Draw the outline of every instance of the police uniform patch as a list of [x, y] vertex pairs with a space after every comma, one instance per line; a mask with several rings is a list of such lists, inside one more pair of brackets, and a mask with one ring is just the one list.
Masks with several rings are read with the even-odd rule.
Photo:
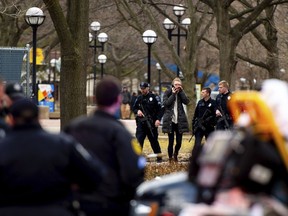
[[151, 97], [150, 96], [149, 101], [153, 101], [153, 98]]
[[132, 148], [137, 155], [141, 155], [142, 154], [142, 150], [141, 147], [136, 138], [133, 138], [131, 141]]

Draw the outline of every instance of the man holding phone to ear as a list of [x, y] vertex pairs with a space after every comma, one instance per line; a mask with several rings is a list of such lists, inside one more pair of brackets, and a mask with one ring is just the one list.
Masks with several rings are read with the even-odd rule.
[[[174, 160], [176, 163], [178, 160], [178, 154], [182, 144], [182, 136], [184, 132], [189, 132], [188, 120], [184, 109], [183, 104], [187, 105], [190, 101], [184, 91], [182, 85], [182, 81], [177, 76], [172, 82], [172, 88], [167, 89], [163, 97], [163, 103], [164, 109], [163, 122], [162, 129], [163, 133], [168, 133], [168, 137], [169, 141], [168, 146], [168, 151], [169, 161], [171, 162]], [[176, 135], [176, 142], [175, 149], [173, 152], [174, 136], [174, 132]]]

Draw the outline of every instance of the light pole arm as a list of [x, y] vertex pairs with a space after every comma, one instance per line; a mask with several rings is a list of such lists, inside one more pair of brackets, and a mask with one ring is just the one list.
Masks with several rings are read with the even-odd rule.
[[[180, 34], [180, 29], [178, 25], [177, 32], [178, 36], [177, 37], [177, 54], [180, 59], [180, 37], [181, 39]], [[177, 77], [179, 77], [180, 69], [179, 71], [179, 66], [177, 66]], [[182, 22], [181, 21], [181, 17], [179, 15], [178, 17], [178, 23]]]
[[103, 78], [104, 68], [104, 63], [101, 63], [101, 80]]
[[99, 47], [101, 47], [101, 51], [104, 52], [104, 46], [105, 42], [101, 42], [101, 46]]

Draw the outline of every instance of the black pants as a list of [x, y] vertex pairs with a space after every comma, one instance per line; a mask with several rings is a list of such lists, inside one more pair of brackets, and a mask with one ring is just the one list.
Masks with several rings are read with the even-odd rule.
[[208, 129], [207, 128], [204, 132], [203, 130], [199, 128], [195, 133], [195, 141], [194, 146], [192, 152], [192, 158], [193, 156], [193, 152], [195, 156], [196, 152], [197, 152], [201, 151], [199, 150], [201, 147], [201, 143], [204, 136], [206, 140], [209, 136], [214, 130], [214, 128]]
[[138, 141], [142, 148], [143, 148], [145, 138], [148, 137], [150, 144], [152, 149], [155, 154], [160, 153], [161, 153], [161, 149], [158, 140], [158, 128], [154, 127], [152, 127], [152, 130], [153, 136], [147, 126], [146, 127], [145, 123], [139, 122], [137, 124], [136, 133], [136, 137]]
[[169, 158], [172, 158], [173, 154], [174, 137], [174, 132], [176, 135], [176, 142], [174, 154], [177, 155], [178, 155], [180, 149], [182, 144], [182, 135], [184, 134], [180, 133], [179, 134], [178, 126], [179, 125], [172, 122], [172, 132], [170, 133], [168, 133], [168, 137], [169, 141], [168, 146], [168, 154]]

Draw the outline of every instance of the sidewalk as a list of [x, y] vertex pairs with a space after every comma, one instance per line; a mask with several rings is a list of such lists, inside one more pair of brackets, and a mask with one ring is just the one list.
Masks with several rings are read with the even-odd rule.
[[60, 131], [60, 119], [40, 119], [40, 123], [44, 129], [45, 129], [50, 132], [55, 133], [61, 132]]
[[[40, 122], [43, 128], [49, 131], [49, 132], [56, 133], [60, 132], [60, 119], [40, 119]], [[136, 132], [136, 121], [134, 120], [120, 120], [127, 129], [131, 134], [131, 135], [135, 136]], [[167, 134], [162, 134], [162, 130], [160, 125], [159, 132], [159, 138], [167, 138]]]
[[[40, 119], [40, 122], [43, 128], [51, 132], [56, 133], [60, 132], [60, 119]], [[135, 120], [120, 120], [132, 135], [135, 135], [136, 129], [136, 124]]]

